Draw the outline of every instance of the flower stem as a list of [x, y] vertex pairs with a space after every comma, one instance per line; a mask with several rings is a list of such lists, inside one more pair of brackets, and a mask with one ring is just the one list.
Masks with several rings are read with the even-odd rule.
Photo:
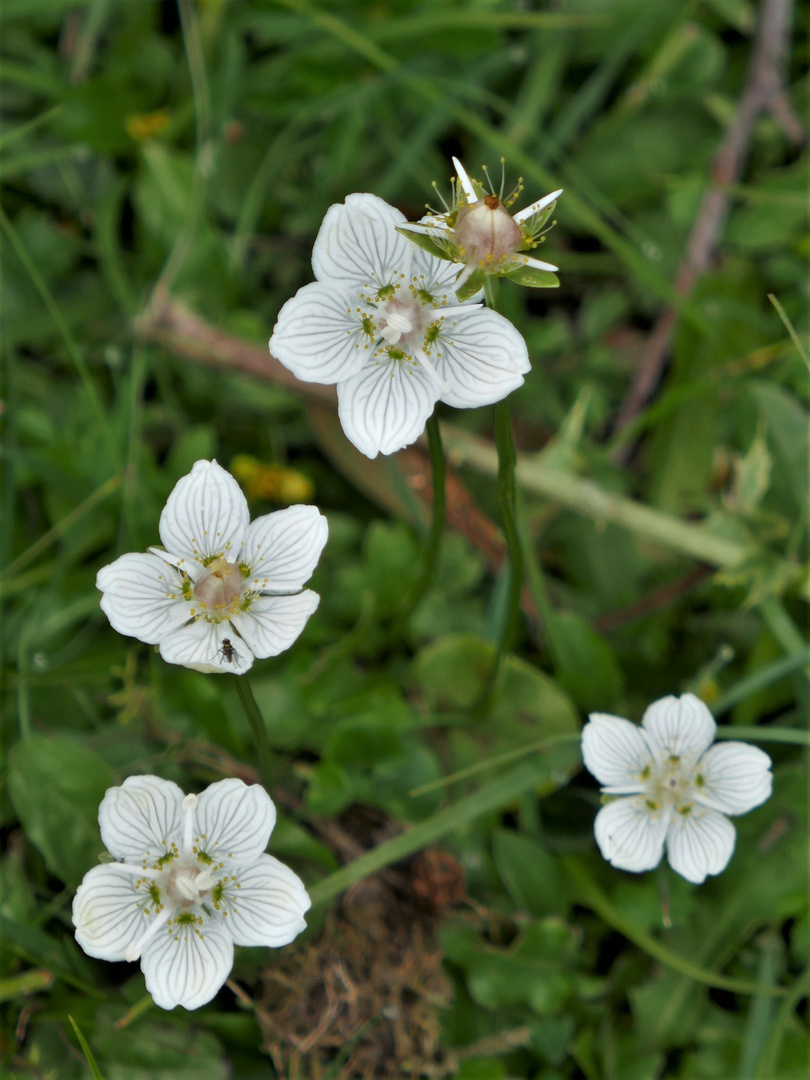
[[[520, 612], [520, 599], [523, 581], [524, 560], [517, 523], [516, 489], [515, 474], [517, 457], [512, 430], [508, 401], [504, 399], [494, 404], [493, 411], [495, 440], [498, 456], [498, 490], [502, 526], [507, 545], [509, 560], [509, 582], [507, 611], [500, 628], [495, 661], [483, 702], [488, 706], [494, 694], [506, 654], [514, 645], [517, 635]], [[487, 304], [491, 309], [503, 314], [499, 280], [488, 275], [485, 281], [485, 296]]]
[[434, 413], [428, 420], [426, 427], [429, 445], [433, 494], [433, 509], [430, 530], [423, 550], [420, 575], [397, 618], [397, 627], [401, 629], [423, 598], [432, 583], [434, 577], [446, 515], [445, 465], [440, 430], [438, 420]]
[[272, 780], [271, 753], [264, 720], [254, 695], [247, 675], [234, 675], [238, 696], [251, 728], [259, 760], [260, 770], [266, 786], [269, 786]]

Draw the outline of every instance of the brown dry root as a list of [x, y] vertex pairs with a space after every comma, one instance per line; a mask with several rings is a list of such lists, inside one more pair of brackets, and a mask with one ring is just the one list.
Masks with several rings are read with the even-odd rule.
[[264, 970], [256, 1002], [266, 1050], [281, 1075], [293, 1080], [372, 1080], [400, 1080], [404, 1077], [439, 1077], [448, 1075], [439, 1046], [440, 1012], [451, 1001], [451, 987], [441, 968], [442, 955], [433, 942], [436, 917], [420, 909], [411, 898], [400, 898], [378, 879], [370, 879], [347, 895], [340, 910], [330, 912], [323, 930], [313, 941]]

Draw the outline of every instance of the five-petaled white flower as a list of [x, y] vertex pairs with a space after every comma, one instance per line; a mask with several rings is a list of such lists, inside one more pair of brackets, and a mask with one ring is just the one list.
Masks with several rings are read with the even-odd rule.
[[554, 273], [558, 268], [554, 265], [537, 259], [525, 253], [534, 250], [543, 242], [546, 224], [562, 191], [558, 189], [513, 215], [508, 211], [522, 190], [522, 180], [510, 195], [504, 197], [502, 181], [500, 193], [486, 192], [482, 185], [471, 180], [461, 163], [453, 157], [458, 179], [453, 180], [453, 199], [442, 213], [431, 212], [419, 222], [403, 224], [399, 230], [411, 240], [440, 258], [463, 264], [456, 277], [454, 288], [459, 299], [464, 299], [481, 288], [487, 275], [504, 276], [522, 285], [534, 287], [556, 287], [559, 283]]
[[307, 285], [282, 307], [270, 343], [271, 352], [301, 380], [337, 385], [340, 421], [347, 436], [367, 457], [391, 453], [417, 440], [438, 399], [461, 409], [493, 404], [518, 387], [530, 368], [525, 340], [506, 318], [477, 304], [459, 304], [454, 296], [456, 268], [409, 243], [396, 231], [406, 218], [374, 194], [354, 194], [328, 210], [314, 244], [312, 262], [316, 282]]
[[708, 874], [720, 874], [729, 862], [735, 846], [735, 828], [725, 815], [741, 815], [768, 800], [772, 789], [771, 760], [762, 750], [741, 742], [725, 742], [712, 746], [717, 726], [707, 706], [692, 693], [676, 698], [671, 695], [653, 703], [644, 714], [641, 727], [618, 717], [592, 713], [582, 732], [582, 752], [585, 766], [599, 781], [605, 794], [618, 797], [602, 808], [595, 819], [595, 838], [602, 854], [614, 867], [636, 872], [652, 869], [660, 863], [665, 844], [671, 868], [693, 883], [702, 883]]
[[98, 572], [96, 585], [103, 593], [100, 606], [117, 632], [157, 645], [164, 660], [206, 672], [247, 672], [255, 658], [274, 656], [291, 646], [320, 602], [317, 593], [302, 588], [314, 570], [328, 535], [327, 521], [314, 506], [298, 505], [250, 521], [247, 502], [236, 481], [215, 461], [202, 461], [176, 484], [161, 515], [158, 531], [165, 550], [151, 547], [149, 553], [127, 553]]
[[304, 928], [310, 901], [299, 877], [264, 850], [275, 822], [275, 807], [264, 789], [233, 778], [214, 783], [199, 795], [185, 795], [176, 784], [153, 776], [134, 776], [107, 791], [98, 811], [102, 842], [117, 861], [94, 867], [85, 876], [74, 899], [72, 913], [76, 939], [87, 955], [110, 961], [140, 961], [148, 990], [159, 1007], [196, 1009], [212, 999], [231, 972], [234, 946], [279, 946], [289, 944]]

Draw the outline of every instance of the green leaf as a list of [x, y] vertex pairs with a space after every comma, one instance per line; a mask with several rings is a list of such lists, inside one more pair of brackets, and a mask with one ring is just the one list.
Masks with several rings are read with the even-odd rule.
[[116, 784], [112, 771], [98, 755], [70, 738], [33, 736], [12, 748], [9, 763], [9, 784], [12, 801], [28, 838], [41, 853], [49, 870], [69, 885], [76, 885], [90, 868], [96, 864], [103, 848], [97, 823], [98, 807], [107, 789]]
[[773, 382], [757, 381], [751, 385], [751, 392], [764, 423], [769, 440], [775, 452], [779, 467], [774, 474], [775, 486], [780, 473], [784, 478], [784, 482], [792, 493], [796, 506], [803, 511], [806, 503], [808, 488], [808, 462], [810, 458], [810, 440], [807, 411], [785, 389]]
[[527, 1005], [541, 1017], [556, 1012], [572, 994], [574, 987], [574, 973], [578, 949], [578, 939], [573, 930], [558, 919], [549, 918], [528, 927], [511, 949], [503, 950], [483, 946], [477, 935], [444, 934], [443, 941], [448, 957], [465, 969], [470, 993], [479, 1004], [491, 1008], [508, 1005]]
[[584, 712], [614, 707], [622, 695], [624, 680], [612, 648], [602, 636], [592, 628], [585, 618], [573, 612], [558, 612], [547, 620], [547, 637], [554, 667], [560, 685]]
[[[532, 665], [514, 656], [507, 657], [500, 688], [487, 718], [460, 717], [458, 713], [470, 711], [482, 697], [494, 656], [494, 648], [491, 642], [469, 635], [452, 635], [437, 640], [417, 654], [413, 666], [413, 676], [427, 706], [434, 714], [434, 722], [440, 722], [439, 713], [450, 713], [448, 720], [453, 726], [449, 741], [452, 754], [452, 772], [459, 771], [543, 739], [559, 735], [576, 735], [580, 728], [577, 713], [571, 701], [553, 680]], [[542, 760], [550, 791], [560, 786], [582, 764], [575, 740], [561, 742], [531, 757]]]
[[498, 873], [517, 910], [540, 916], [552, 913], [564, 914], [567, 906], [567, 885], [553, 857], [537, 842], [511, 830], [497, 830], [493, 836], [493, 856]]

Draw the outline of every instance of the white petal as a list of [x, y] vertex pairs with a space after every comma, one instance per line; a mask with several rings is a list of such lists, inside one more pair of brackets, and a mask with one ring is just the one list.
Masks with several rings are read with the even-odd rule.
[[676, 809], [671, 818], [667, 835], [667, 847], [668, 861], [674, 870], [689, 881], [699, 885], [708, 874], [718, 874], [726, 868], [734, 849], [736, 836], [734, 826], [724, 815], [712, 809], [693, 804], [687, 814]]
[[534, 269], [551, 272], [555, 272], [560, 268], [554, 264], [548, 263], [527, 255], [521, 252], [517, 252], [512, 258], [512, 262]]
[[267, 793], [260, 785], [246, 785], [236, 777], [213, 783], [199, 795], [194, 815], [195, 843], [216, 861], [232, 866], [242, 866], [254, 862], [265, 849], [276, 820], [275, 806]]
[[171, 493], [161, 515], [159, 526], [160, 539], [167, 551], [192, 561], [224, 555], [232, 562], [238, 562], [249, 519], [249, 512], [246, 500], [236, 480], [215, 461], [196, 461], [189, 474], [180, 479]]
[[637, 872], [653, 869], [661, 860], [666, 832], [668, 815], [664, 810], [651, 808], [645, 796], [631, 796], [619, 798], [605, 806], [597, 814], [594, 825], [595, 838], [604, 858], [617, 868]]
[[713, 741], [716, 733], [716, 724], [707, 706], [693, 694], [687, 693], [678, 698], [669, 696], [655, 702], [648, 707], [642, 719], [642, 726], [653, 753], [660, 762], [672, 757], [679, 757], [693, 764]]
[[556, 200], [562, 193], [564, 189], [559, 189], [546, 196], [539, 199], [514, 215], [513, 219], [518, 226], [524, 221], [542, 210]]
[[396, 231], [396, 227], [406, 221], [403, 214], [373, 194], [349, 194], [344, 203], [331, 206], [325, 216], [313, 248], [312, 267], [318, 281], [333, 282], [341, 286], [370, 286], [374, 288], [389, 284], [391, 276], [406, 264], [408, 250], [413, 246]]
[[190, 1010], [198, 1008], [212, 999], [228, 977], [233, 963], [233, 942], [228, 930], [219, 922], [206, 921], [202, 927], [172, 924], [164, 931], [159, 932], [144, 948], [141, 963], [147, 989], [159, 1007], [168, 1010], [179, 1004]]
[[352, 295], [338, 284], [316, 282], [305, 286], [282, 307], [269, 344], [270, 352], [301, 380], [331, 385], [351, 376], [360, 368], [373, 348], [373, 343], [363, 329], [362, 318], [366, 308], [357, 294]]
[[452, 160], [457, 173], [460, 184], [468, 203], [472, 204], [478, 201], [478, 197], [475, 192], [473, 185], [466, 171], [458, 159], [453, 156]]
[[502, 399], [523, 383], [523, 374], [530, 370], [526, 342], [509, 321], [497, 313], [486, 309], [460, 310], [443, 320], [436, 346], [434, 365], [441, 379], [451, 388], [442, 394], [442, 400], [455, 407], [470, 408], [493, 403]]
[[416, 365], [413, 360], [391, 360], [384, 356], [380, 361], [369, 361], [360, 373], [338, 386], [339, 418], [347, 437], [366, 456], [373, 459], [379, 453], [390, 454], [414, 442], [421, 435], [442, 389], [436, 379], [423, 365]]
[[180, 807], [185, 794], [175, 783], [151, 775], [129, 776], [122, 785], [108, 789], [100, 805], [98, 816], [102, 839], [106, 848], [118, 859], [137, 864], [145, 860], [150, 862], [159, 858], [170, 849], [174, 841], [179, 847], [182, 837], [182, 817]]
[[254, 657], [248, 645], [238, 637], [232, 627], [237, 622], [235, 617], [232, 622], [210, 623], [203, 619], [197, 619], [169, 635], [160, 645], [160, 654], [166, 662], [181, 665], [205, 673], [219, 673], [244, 674], [252, 666]]
[[303, 883], [294, 872], [270, 855], [262, 855], [256, 863], [236, 873], [239, 889], [225, 888], [222, 899], [222, 911], [227, 912], [226, 923], [236, 945], [243, 946], [266, 946], [279, 947], [287, 944], [306, 928], [304, 913], [312, 906]]
[[136, 877], [116, 870], [114, 864], [93, 867], [85, 876], [73, 900], [72, 915], [76, 939], [82, 950], [90, 956], [109, 961], [123, 961], [128, 947], [138, 940], [148, 929], [150, 917], [145, 915], [140, 905], [148, 897], [143, 885], [136, 890]]
[[182, 595], [182, 580], [180, 574], [162, 559], [153, 554], [129, 552], [99, 571], [96, 578], [96, 587], [103, 592], [100, 605], [113, 628], [121, 634], [134, 637], [148, 644], [157, 644], [168, 634], [189, 619], [189, 605]]
[[638, 726], [624, 719], [610, 715], [593, 713], [583, 729], [581, 742], [584, 765], [601, 784], [617, 793], [633, 794], [642, 790], [644, 782], [643, 772], [653, 766], [652, 755], [642, 732]]
[[274, 597], [256, 596], [252, 599], [249, 610], [232, 617], [232, 622], [257, 658], [275, 656], [289, 648], [301, 634], [309, 618], [319, 605], [319, 595], [309, 589], [295, 595]]
[[246, 583], [246, 589], [278, 593], [290, 593], [299, 591], [314, 571], [328, 536], [328, 521], [315, 506], [298, 505], [255, 519], [248, 528], [243, 557], [252, 574]]
[[726, 742], [714, 745], [701, 757], [696, 766], [692, 795], [702, 804], [728, 814], [743, 814], [764, 802], [770, 797], [772, 790], [771, 758], [759, 748], [740, 742]]

